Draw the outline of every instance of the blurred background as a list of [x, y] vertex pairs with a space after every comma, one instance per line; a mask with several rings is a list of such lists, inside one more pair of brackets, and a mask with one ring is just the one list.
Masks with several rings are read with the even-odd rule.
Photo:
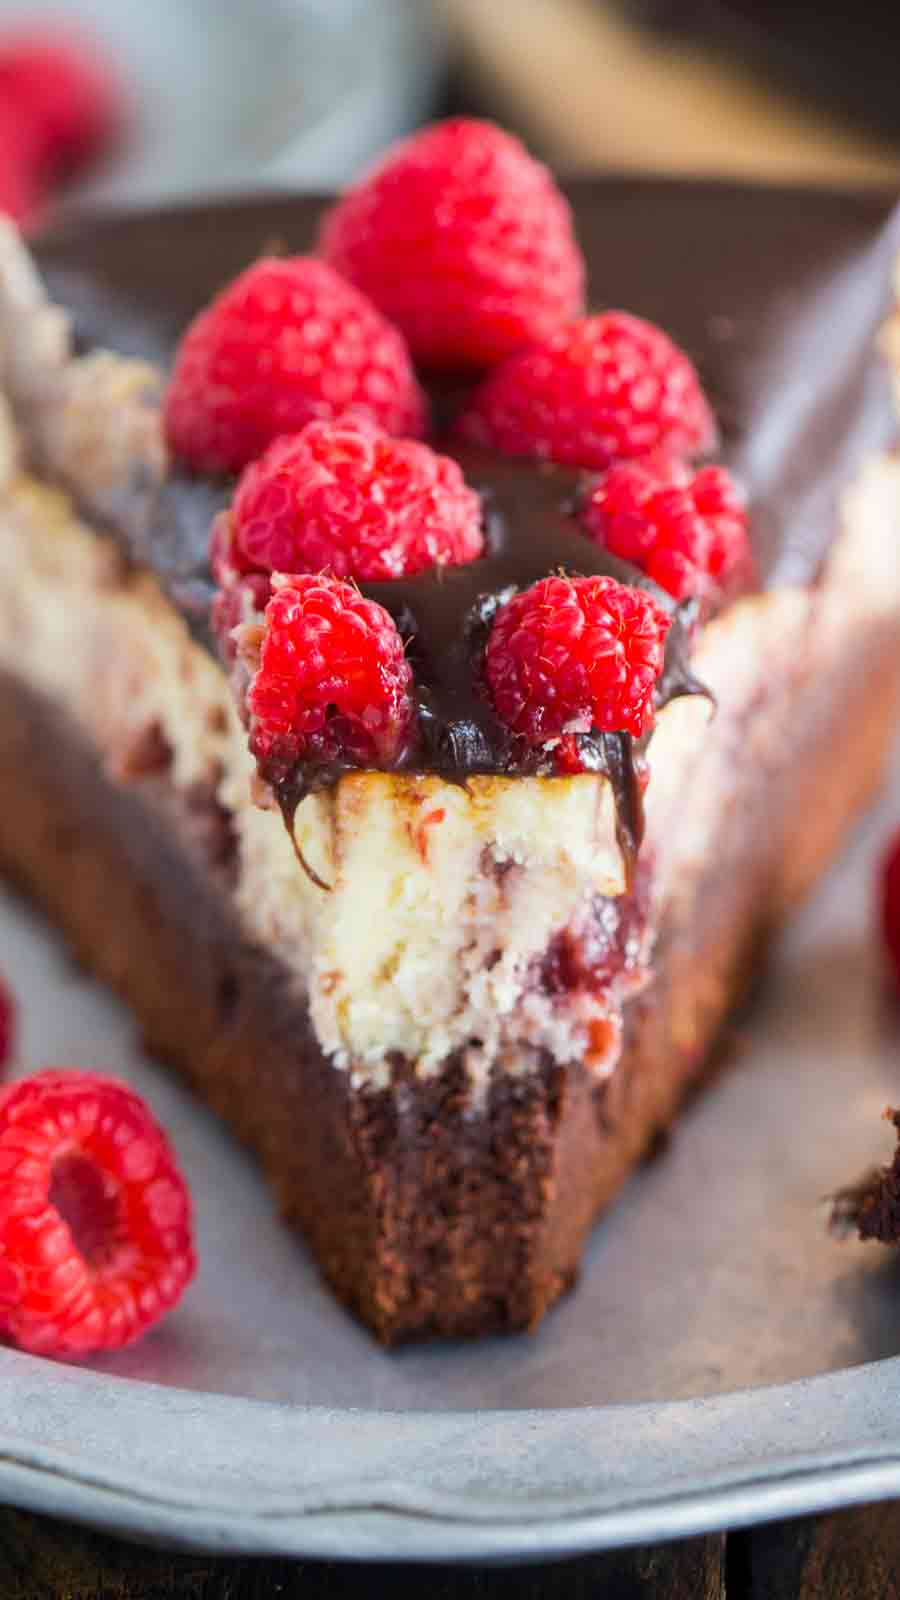
[[126, 204], [260, 184], [330, 187], [341, 183], [390, 140], [426, 119], [456, 111], [493, 116], [520, 132], [539, 153], [563, 168], [731, 174], [750, 178], [829, 183], [900, 182], [900, 97], [896, 89], [900, 7], [877, 0], [861, 0], [838, 15], [802, 0], [224, 0], [0, 0], [0, 205], [36, 226], [61, 209], [99, 201]]

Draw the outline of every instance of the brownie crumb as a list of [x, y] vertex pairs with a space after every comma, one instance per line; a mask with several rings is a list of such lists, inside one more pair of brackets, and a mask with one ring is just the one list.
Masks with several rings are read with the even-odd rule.
[[[829, 1224], [830, 1230], [841, 1238], [856, 1233], [861, 1240], [874, 1239], [886, 1244], [900, 1243], [900, 1141], [892, 1161], [885, 1166], [873, 1168], [853, 1184], [838, 1191], [831, 1197], [832, 1207]], [[883, 1116], [900, 1132], [900, 1112], [888, 1107]]]

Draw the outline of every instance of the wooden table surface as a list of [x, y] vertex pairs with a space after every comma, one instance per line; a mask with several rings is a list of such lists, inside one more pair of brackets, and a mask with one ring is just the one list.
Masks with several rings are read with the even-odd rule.
[[826, 109], [790, 94], [740, 63], [711, 53], [695, 43], [664, 42], [631, 20], [613, 0], [437, 0], [453, 37], [461, 66], [491, 113], [522, 131], [554, 165], [570, 168], [722, 176], [817, 183], [900, 182], [900, 145], [834, 116]]
[[900, 1504], [856, 1509], [732, 1534], [610, 1553], [539, 1567], [485, 1570], [214, 1558], [140, 1550], [76, 1528], [20, 1512], [0, 1510], [0, 1600], [277, 1600], [372, 1600], [383, 1595], [398, 1600], [584, 1600], [595, 1596], [610, 1600], [895, 1600], [900, 1596]]

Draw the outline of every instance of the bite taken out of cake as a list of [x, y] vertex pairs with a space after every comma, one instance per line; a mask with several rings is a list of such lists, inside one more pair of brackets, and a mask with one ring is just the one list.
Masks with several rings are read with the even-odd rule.
[[0, 819], [0, 858], [60, 922], [81, 957], [130, 1001], [150, 1042], [259, 1155], [284, 1214], [300, 1225], [329, 1283], [382, 1340], [532, 1327], [576, 1275], [587, 1232], [694, 1083], [772, 928], [820, 871], [877, 782], [900, 694], [900, 485], [886, 362], [876, 351], [899, 233], [882, 198], [602, 178], [561, 191], [515, 141], [484, 124], [457, 122], [418, 134], [338, 202], [268, 198], [72, 223], [28, 257], [11, 227], [0, 238], [0, 758], [8, 799]]

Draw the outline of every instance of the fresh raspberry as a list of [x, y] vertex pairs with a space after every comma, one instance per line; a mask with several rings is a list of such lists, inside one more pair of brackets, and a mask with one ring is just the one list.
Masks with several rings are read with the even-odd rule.
[[8, 216], [21, 228], [28, 228], [36, 222], [45, 196], [45, 187], [40, 180], [36, 152], [31, 130], [19, 120], [14, 107], [0, 99], [0, 213]]
[[112, 71], [90, 42], [71, 37], [63, 40], [55, 29], [53, 34], [16, 31], [0, 41], [0, 103], [11, 109], [20, 125], [28, 129], [33, 139], [38, 170], [47, 179], [58, 179], [76, 172], [100, 154], [124, 121], [123, 97]]
[[534, 747], [562, 739], [566, 770], [573, 770], [568, 734], [627, 731], [639, 737], [653, 722], [653, 693], [664, 665], [664, 645], [671, 618], [648, 594], [604, 576], [572, 578], [551, 575], [504, 603], [495, 616], [485, 652], [485, 678], [496, 712], [509, 729]]
[[479, 387], [456, 427], [466, 441], [514, 455], [536, 456], [574, 467], [605, 469], [616, 461], [644, 456], [662, 446], [671, 453], [690, 455], [713, 447], [716, 427], [696, 373], [686, 355], [657, 327], [625, 312], [610, 312], [582, 318], [507, 360]]
[[11, 989], [0, 979], [0, 1074], [6, 1069], [14, 1052], [17, 1038], [17, 1007]]
[[892, 839], [883, 864], [881, 880], [881, 921], [883, 938], [895, 987], [900, 995], [900, 831]]
[[729, 472], [719, 467], [707, 466], [694, 473], [687, 463], [657, 454], [640, 462], [618, 464], [601, 477], [584, 509], [583, 519], [591, 535], [615, 555], [637, 566], [678, 601], [694, 596], [703, 599], [729, 592], [749, 576], [752, 566], [744, 496]]
[[384, 767], [397, 763], [407, 746], [413, 723], [412, 674], [397, 627], [385, 609], [363, 596], [353, 585], [326, 575], [273, 576], [273, 595], [266, 608], [257, 668], [247, 691], [251, 749], [265, 777], [274, 782], [289, 775], [299, 763]]
[[0, 1096], [0, 1316], [6, 1333], [22, 1348], [39, 1353], [74, 1356], [118, 1348], [135, 1340], [176, 1304], [195, 1271], [189, 1194], [166, 1136], [140, 1098], [125, 1084], [89, 1072], [48, 1070], [9, 1086]]
[[326, 263], [307, 256], [284, 259], [261, 259], [230, 283], [190, 325], [179, 346], [165, 404], [166, 429], [171, 449], [197, 471], [238, 471], [280, 435], [296, 432], [314, 418], [331, 418], [349, 411], [362, 413], [394, 435], [419, 435], [425, 427], [425, 402], [414, 376], [403, 338], [355, 288], [344, 281]]
[[337, 577], [376, 581], [414, 575], [430, 568], [467, 562], [482, 554], [480, 498], [466, 485], [460, 466], [421, 443], [393, 439], [364, 420], [349, 418], [309, 424], [300, 434], [275, 440], [263, 456], [244, 469], [231, 506], [232, 560], [242, 572], [330, 572]]
[[532, 159], [517, 139], [486, 121], [455, 119], [429, 127], [398, 145], [333, 207], [324, 220], [319, 244], [328, 261], [356, 284], [402, 329], [416, 358], [433, 367], [490, 366], [524, 345], [543, 338], [583, 309], [584, 262], [574, 236], [570, 208], [545, 168]]

